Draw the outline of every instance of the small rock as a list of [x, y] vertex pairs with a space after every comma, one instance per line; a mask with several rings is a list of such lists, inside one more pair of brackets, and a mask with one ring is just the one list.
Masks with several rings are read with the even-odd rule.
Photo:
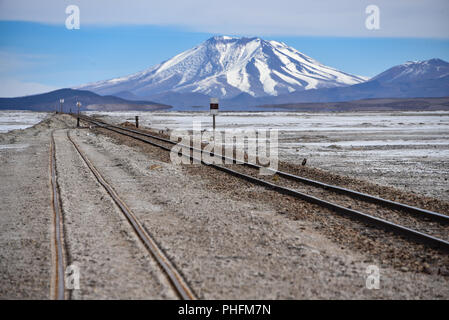
[[153, 164], [155, 165], [152, 165], [148, 168], [151, 170], [153, 170], [161, 168], [161, 166], [159, 165]]
[[438, 273], [439, 275], [448, 276], [449, 276], [449, 269], [445, 268], [439, 268]]
[[432, 274], [432, 271], [430, 267], [428, 266], [423, 266], [422, 271], [427, 274]]

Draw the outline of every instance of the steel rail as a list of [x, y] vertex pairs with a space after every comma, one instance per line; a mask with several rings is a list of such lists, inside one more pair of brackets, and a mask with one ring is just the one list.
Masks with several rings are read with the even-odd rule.
[[73, 145], [85, 163], [97, 180], [104, 188], [122, 212], [131, 225], [133, 229], [141, 240], [150, 253], [156, 260], [167, 276], [170, 283], [179, 297], [184, 300], [196, 300], [195, 296], [193, 292], [189, 287], [187, 283], [159, 247], [153, 238], [131, 210], [112, 187], [101, 174], [98, 170], [87, 157], [76, 142], [71, 137], [69, 131], [67, 131], [67, 136], [69, 140]]
[[254, 183], [287, 195], [290, 195], [308, 202], [313, 203], [332, 210], [335, 212], [350, 216], [374, 225], [385, 228], [398, 233], [412, 238], [418, 242], [434, 246], [443, 250], [449, 252], [449, 242], [447, 241], [389, 221], [355, 210], [347, 208], [331, 202], [291, 189], [274, 184], [227, 168], [212, 164], [209, 165], [218, 170], [226, 172], [240, 178]]
[[[310, 195], [291, 189], [274, 184], [239, 172], [234, 170], [210, 163], [206, 163], [201, 160], [202, 164], [209, 166], [217, 170], [222, 171], [242, 179], [262, 186], [268, 189], [271, 189], [280, 193], [292, 196], [327, 208], [337, 213], [355, 218], [366, 223], [380, 227], [408, 237], [418, 242], [449, 252], [449, 242], [407, 227], [379, 218], [359, 211], [344, 207], [339, 205]], [[114, 129], [117, 126], [103, 125], [98, 126], [152, 145], [170, 151], [171, 149], [148, 140]], [[85, 121], [93, 123], [100, 123], [85, 117]], [[118, 128], [122, 130], [131, 132], [136, 131], [130, 129]], [[194, 156], [187, 156], [192, 160]]]
[[[265, 168], [265, 170], [269, 170], [278, 175], [287, 179], [311, 185], [338, 193], [343, 194], [366, 201], [377, 204], [381, 204], [391, 208], [399, 210], [444, 223], [449, 223], [449, 216], [444, 214], [424, 209], [409, 205], [375, 196], [349, 189], [333, 185], [328, 184], [296, 175], [264, 167], [253, 163], [246, 162], [241, 162], [235, 159], [223, 156], [224, 155], [216, 155], [222, 158], [222, 160], [226, 160], [235, 162], [257, 169]], [[85, 116], [85, 121], [93, 121], [108, 126], [108, 127], [123, 130], [172, 144], [177, 144], [176, 142], [139, 131], [114, 125], [108, 124], [100, 120], [93, 120]], [[189, 148], [193, 151], [202, 152], [202, 150], [180, 144], [178, 146]], [[216, 156], [212, 152], [211, 155]]]
[[54, 135], [54, 129], [51, 133], [50, 146], [50, 179], [52, 198], [53, 220], [54, 233], [53, 234], [53, 244], [55, 252], [54, 260], [55, 272], [54, 270], [53, 298], [59, 300], [64, 300], [65, 296], [64, 265], [65, 265], [64, 258], [63, 229], [63, 223], [62, 210], [59, 185], [57, 179], [56, 154]]

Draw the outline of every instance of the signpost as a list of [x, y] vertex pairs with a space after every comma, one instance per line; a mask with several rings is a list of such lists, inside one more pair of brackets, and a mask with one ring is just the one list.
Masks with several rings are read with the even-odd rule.
[[81, 103], [78, 101], [76, 104], [76, 105], [78, 108], [77, 124], [77, 127], [79, 127], [80, 119], [80, 111]]
[[218, 113], [219, 106], [218, 102], [218, 98], [211, 98], [210, 101], [210, 112], [213, 117], [213, 130], [215, 131], [216, 126], [215, 117]]
[[59, 100], [60, 104], [60, 112], [63, 113], [63, 107], [64, 99], [61, 99]]

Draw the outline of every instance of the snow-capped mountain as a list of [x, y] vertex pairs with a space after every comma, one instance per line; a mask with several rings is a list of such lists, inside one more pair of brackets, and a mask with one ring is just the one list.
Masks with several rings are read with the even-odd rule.
[[262, 98], [253, 98], [245, 102], [246, 105], [279, 104], [288, 104], [304, 102], [332, 102], [349, 101], [363, 99], [390, 98], [419, 98], [442, 97], [449, 97], [449, 63], [440, 59], [430, 59], [430, 60], [410, 62], [395, 66], [362, 83], [344, 87], [329, 88], [325, 88], [314, 90], [297, 91], [292, 93], [276, 96], [270, 96]]
[[449, 76], [449, 63], [440, 59], [429, 59], [431, 60], [419, 61], [409, 61], [403, 64], [395, 66], [372, 78], [371, 81], [377, 81], [381, 83], [399, 83], [419, 81], [427, 80], [431, 79], [435, 80]]
[[253, 97], [274, 96], [302, 90], [347, 86], [364, 82], [366, 78], [345, 73], [324, 65], [281, 42], [264, 40], [259, 38], [238, 38], [221, 36], [211, 38], [203, 43], [149, 69], [127, 76], [80, 86], [76, 88], [92, 91], [99, 94], [115, 94], [139, 97], [149, 97], [164, 94], [168, 92], [181, 93], [192, 93], [228, 99], [244, 93]]

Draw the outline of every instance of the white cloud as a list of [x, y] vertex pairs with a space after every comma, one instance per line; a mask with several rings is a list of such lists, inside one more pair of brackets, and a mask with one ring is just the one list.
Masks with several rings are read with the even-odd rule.
[[30, 82], [24, 82], [12, 79], [6, 79], [0, 78], [0, 97], [15, 97], [35, 94], [42, 93], [58, 89], [57, 87], [50, 86], [38, 83]]
[[[76, 4], [80, 7], [81, 26], [92, 24], [106, 25], [111, 24], [144, 24], [178, 26], [197, 31], [226, 34], [269, 35], [355, 36], [410, 37], [430, 37], [449, 38], [449, 0], [350, 0], [225, 0], [221, 1], [211, 0], [161, 0], [157, 1], [139, 0], [48, 0], [33, 1], [24, 0], [0, 0], [0, 20], [20, 20], [59, 24], [63, 27], [66, 19], [65, 9], [67, 5]], [[373, 3], [380, 7], [380, 30], [370, 31], [365, 28], [365, 7]]]

